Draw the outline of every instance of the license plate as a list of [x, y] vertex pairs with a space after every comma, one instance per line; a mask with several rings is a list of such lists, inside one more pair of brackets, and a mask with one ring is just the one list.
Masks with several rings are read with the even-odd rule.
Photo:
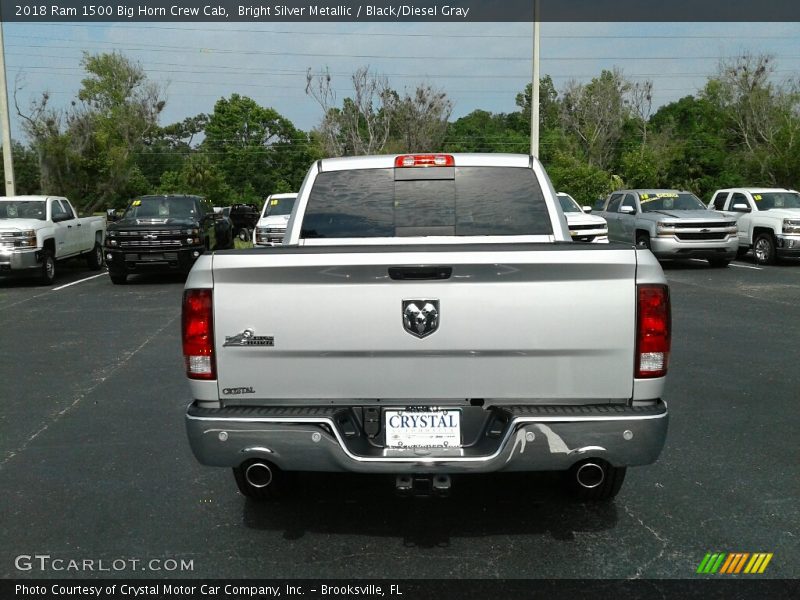
[[388, 409], [384, 411], [385, 419], [386, 447], [393, 448], [456, 448], [461, 446], [460, 422], [460, 411], [456, 409], [416, 411]]

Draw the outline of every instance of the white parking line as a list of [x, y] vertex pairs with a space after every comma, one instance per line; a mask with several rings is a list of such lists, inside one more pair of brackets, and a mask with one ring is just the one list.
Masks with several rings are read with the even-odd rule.
[[[732, 262], [728, 265], [732, 267], [733, 267], [753, 269], [754, 270], [764, 270], [762, 269], [764, 268], [747, 265], [737, 264]], [[699, 262], [706, 263], [707, 261], [703, 259], [690, 259], [690, 261], [695, 262]]]
[[57, 287], [52, 289], [51, 291], [56, 291], [78, 284], [89, 280], [108, 275], [105, 272], [100, 274], [95, 275], [79, 280]]

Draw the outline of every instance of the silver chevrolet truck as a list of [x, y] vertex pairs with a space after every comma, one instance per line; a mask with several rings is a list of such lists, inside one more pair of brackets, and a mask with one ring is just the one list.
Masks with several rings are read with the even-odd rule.
[[685, 191], [660, 189], [654, 190], [637, 189], [616, 191], [609, 196], [602, 211], [597, 214], [607, 220], [609, 240], [634, 243], [641, 248], [649, 248], [658, 259], [707, 259], [712, 267], [726, 267], [736, 256], [738, 247], [737, 228], [735, 220], [722, 214], [706, 210], [706, 206], [693, 194]]
[[426, 154], [329, 159], [314, 162], [301, 187], [282, 246], [201, 255], [185, 283], [182, 321], [183, 351], [192, 397], [185, 419], [190, 445], [197, 459], [205, 465], [232, 468], [240, 491], [250, 498], [274, 499], [287, 489], [292, 471], [324, 471], [392, 474], [399, 493], [445, 494], [451, 487], [451, 475], [505, 471], [562, 471], [578, 498], [603, 501], [618, 494], [628, 467], [655, 462], [666, 439], [668, 416], [662, 395], [669, 357], [671, 331], [669, 293], [663, 273], [654, 256], [629, 244], [573, 244], [551, 182], [539, 162], [526, 155], [480, 154]]

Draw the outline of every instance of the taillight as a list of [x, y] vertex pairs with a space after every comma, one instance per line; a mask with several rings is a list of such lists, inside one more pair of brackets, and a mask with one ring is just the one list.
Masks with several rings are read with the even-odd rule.
[[671, 315], [669, 293], [667, 285], [638, 285], [637, 290], [637, 321], [636, 354], [636, 378], [652, 378], [665, 376], [667, 372], [671, 338]]
[[395, 160], [395, 168], [414, 167], [450, 167], [455, 166], [454, 156], [445, 154], [417, 154], [413, 155], [405, 155], [397, 156]]
[[182, 318], [182, 342], [187, 376], [192, 379], [216, 379], [216, 372], [214, 350], [212, 302], [212, 291], [208, 289], [191, 289], [184, 292]]

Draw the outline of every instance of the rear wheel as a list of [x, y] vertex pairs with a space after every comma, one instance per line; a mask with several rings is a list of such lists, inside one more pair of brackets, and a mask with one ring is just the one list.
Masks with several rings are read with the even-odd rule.
[[94, 247], [91, 252], [87, 256], [87, 264], [89, 269], [94, 270], [98, 270], [102, 267], [103, 263], [103, 252], [102, 248], [100, 244], [96, 242]]
[[46, 249], [42, 251], [41, 258], [42, 264], [41, 264], [39, 277], [40, 281], [43, 285], [50, 285], [54, 282], [56, 274], [55, 269], [55, 260], [51, 251]]
[[240, 228], [237, 235], [239, 240], [243, 242], [246, 242], [250, 240], [250, 233], [248, 229], [244, 227]]
[[636, 237], [636, 247], [642, 249], [650, 249], [650, 236], [645, 232], [637, 232]]
[[288, 475], [270, 463], [258, 460], [250, 460], [237, 467], [233, 468], [234, 477], [239, 491], [246, 497], [261, 501], [276, 501], [285, 496], [289, 487]]
[[[588, 460], [575, 464], [566, 474], [568, 486], [574, 497], [581, 501], [605, 501], [613, 499], [620, 491], [627, 471], [626, 467], [614, 467], [602, 460]], [[583, 481], [583, 485], [579, 482], [579, 478]]]
[[755, 240], [753, 250], [756, 263], [762, 265], [770, 265], [776, 263], [776, 249], [773, 234], [764, 232], [766, 233], [759, 233]]

